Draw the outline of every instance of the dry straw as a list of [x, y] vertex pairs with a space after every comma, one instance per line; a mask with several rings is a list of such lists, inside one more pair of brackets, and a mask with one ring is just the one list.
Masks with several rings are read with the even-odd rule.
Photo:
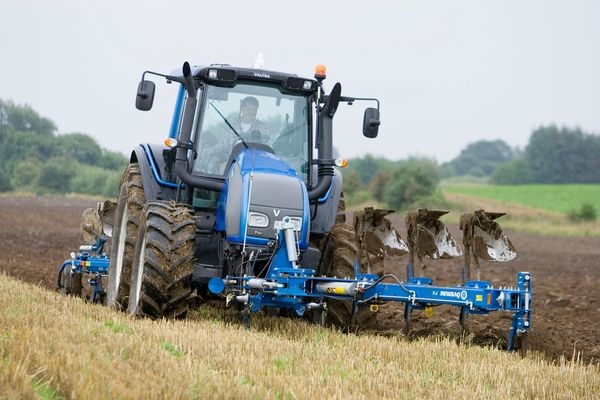
[[337, 399], [508, 398], [596, 398], [600, 390], [600, 371], [598, 367], [565, 360], [553, 364], [532, 354], [523, 357], [493, 349], [458, 345], [448, 339], [407, 341], [402, 337], [385, 337], [348, 335], [315, 326], [298, 319], [255, 317], [249, 330], [237, 321], [238, 313], [218, 313], [204, 307], [184, 321], [166, 321], [136, 320], [102, 306], [87, 304], [82, 300], [63, 296], [0, 274], [0, 398], [131, 399], [298, 399], [321, 398]]

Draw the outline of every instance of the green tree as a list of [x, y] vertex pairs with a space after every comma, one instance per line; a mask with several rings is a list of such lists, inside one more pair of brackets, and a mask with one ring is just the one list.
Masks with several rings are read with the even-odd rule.
[[0, 133], [4, 133], [8, 131], [33, 132], [40, 136], [53, 136], [56, 129], [55, 124], [48, 119], [40, 116], [28, 105], [15, 105], [13, 102], [0, 99]]
[[534, 182], [541, 183], [600, 183], [600, 137], [584, 133], [578, 128], [574, 129], [560, 128], [552, 125], [545, 127], [540, 127], [533, 132], [525, 151], [525, 155], [530, 166]]
[[363, 157], [356, 158], [349, 160], [347, 171], [356, 171], [360, 178], [362, 183], [367, 186], [379, 171], [392, 169], [395, 164], [393, 161], [387, 160], [381, 157], [375, 157], [369, 154], [368, 154]]
[[101, 163], [102, 153], [102, 149], [93, 138], [81, 133], [71, 133], [55, 137], [54, 156], [59, 157], [69, 157], [83, 164], [93, 165], [97, 166]]
[[128, 160], [123, 154], [116, 152], [107, 150], [103, 150], [102, 157], [99, 166], [111, 170], [122, 172], [127, 165]]
[[43, 163], [38, 159], [34, 157], [29, 157], [17, 163], [14, 168], [11, 179], [11, 181], [14, 187], [32, 187], [38, 180], [42, 167]]
[[50, 193], [55, 194], [64, 194], [70, 191], [70, 183], [73, 176], [75, 176], [78, 165], [68, 158], [66, 157], [56, 157], [48, 160], [42, 167], [37, 184], [37, 194], [46, 194]]
[[43, 160], [50, 158], [53, 150], [53, 142], [54, 138], [51, 136], [40, 136], [35, 132], [13, 131], [9, 131], [3, 139], [0, 149], [0, 162], [4, 166], [11, 172], [17, 162], [21, 161], [28, 158], [37, 158]]
[[469, 145], [461, 151], [460, 155], [448, 163], [446, 163], [442, 166], [445, 176], [464, 175], [468, 175], [481, 177], [491, 175], [498, 165], [504, 163], [511, 161], [515, 156], [515, 151], [505, 142], [501, 140], [496, 140], [492, 141], [486, 140], [480, 140]]
[[70, 191], [77, 193], [85, 193], [95, 195], [104, 195], [114, 197], [117, 195], [121, 174], [121, 172], [106, 169], [94, 166], [80, 165], [74, 170], [76, 171], [70, 181]]
[[[105, 171], [112, 171], [119, 175], [127, 163], [127, 158], [119, 153], [102, 149], [94, 139], [82, 133], [77, 133], [55, 136], [56, 127], [52, 121], [39, 115], [29, 105], [16, 105], [10, 101], [0, 100], [0, 171], [2, 172], [0, 190], [33, 190], [39, 193], [65, 193], [71, 190], [71, 180], [81, 174], [75, 187], [82, 193], [88, 192], [94, 194], [104, 190], [114, 196], [115, 179], [112, 174]], [[84, 166], [94, 166], [99, 168], [92, 173]]]
[[526, 158], [522, 157], [519, 157], [510, 162], [498, 165], [491, 177], [491, 183], [498, 184], [522, 184], [533, 183], [534, 179], [531, 169]]
[[103, 189], [101, 194], [104, 196], [111, 197], [115, 198], [118, 197], [120, 183], [122, 171], [111, 171], [104, 183]]
[[371, 192], [375, 200], [382, 202], [386, 201], [384, 196], [386, 188], [389, 184], [392, 177], [392, 170], [380, 170], [373, 178], [369, 186]]
[[10, 181], [9, 174], [5, 171], [2, 169], [0, 169], [0, 192], [8, 192], [12, 190], [13, 188]]
[[343, 190], [346, 195], [351, 195], [363, 187], [360, 177], [354, 169], [349, 171], [343, 171]]
[[418, 201], [419, 199], [433, 195], [441, 178], [440, 170], [436, 162], [432, 160], [424, 158], [412, 158], [399, 164], [393, 171], [388, 184], [384, 191], [384, 197], [387, 204], [392, 208], [403, 210], [408, 208], [412, 204]]

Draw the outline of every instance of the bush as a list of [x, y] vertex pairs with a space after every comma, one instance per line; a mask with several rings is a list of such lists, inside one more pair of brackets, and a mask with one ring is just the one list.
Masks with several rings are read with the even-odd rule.
[[584, 222], [595, 221], [597, 218], [597, 212], [594, 206], [586, 203], [582, 205], [580, 209], [571, 211], [568, 215], [569, 220], [576, 222]]
[[432, 196], [440, 180], [441, 175], [438, 166], [434, 161], [427, 159], [421, 159], [413, 158], [403, 163], [393, 171], [387, 187], [384, 190], [384, 198], [389, 207], [399, 210], [407, 209], [410, 205], [422, 198]]
[[432, 210], [436, 209], [439, 210], [448, 210], [451, 208], [451, 204], [447, 201], [440, 189], [436, 189], [430, 196], [423, 197], [418, 199], [414, 202], [407, 208], [412, 209], [426, 208]]
[[342, 170], [343, 178], [343, 190], [346, 195], [351, 196], [354, 192], [359, 191], [364, 187], [361, 181], [360, 177], [356, 171], [352, 170]]
[[30, 188], [36, 183], [41, 172], [43, 162], [38, 159], [33, 157], [30, 157], [18, 163], [17, 163], [13, 170], [11, 182], [14, 187], [19, 188]]
[[103, 187], [102, 195], [109, 197], [116, 198], [118, 197], [119, 189], [122, 173], [123, 172], [111, 171], [106, 180], [104, 184], [104, 189]]
[[0, 192], [7, 192], [12, 190], [12, 186], [9, 179], [8, 174], [1, 170], [0, 171]]
[[66, 157], [55, 157], [50, 159], [45, 163], [43, 165], [37, 180], [36, 194], [64, 194], [70, 191], [70, 182], [73, 176], [75, 175], [78, 164]]
[[76, 193], [84, 193], [94, 195], [99, 195], [113, 197], [117, 195], [121, 174], [120, 172], [108, 170], [99, 167], [84, 165], [80, 165], [76, 173], [72, 178], [70, 184], [70, 191]]
[[366, 190], [359, 190], [346, 197], [346, 207], [349, 208], [367, 203], [373, 202], [374, 200], [371, 193]]
[[525, 158], [517, 158], [512, 161], [498, 165], [491, 176], [491, 182], [494, 184], [504, 184], [508, 185], [513, 184], [525, 184], [534, 182], [533, 176], [530, 165]]

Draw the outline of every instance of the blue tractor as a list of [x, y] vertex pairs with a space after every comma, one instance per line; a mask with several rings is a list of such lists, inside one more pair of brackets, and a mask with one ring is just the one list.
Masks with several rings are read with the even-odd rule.
[[[507, 347], [512, 350], [518, 337], [530, 329], [531, 276], [527, 271], [519, 273], [516, 286], [497, 288], [479, 277], [479, 261], [511, 261], [517, 253], [495, 219], [504, 214], [479, 210], [460, 219], [466, 260], [461, 284], [450, 287], [437, 287], [425, 274], [423, 258], [440, 259], [462, 256], [462, 251], [438, 218], [447, 212], [422, 209], [407, 215], [408, 246], [384, 216], [393, 211], [368, 208], [354, 214], [354, 226], [345, 223], [340, 161], [333, 159], [332, 122], [339, 105], [365, 101], [375, 104], [365, 109], [362, 127], [364, 137], [376, 138], [380, 126], [378, 99], [343, 96], [338, 82], [327, 93], [324, 87], [325, 69], [319, 65], [313, 78], [255, 68], [243, 68], [220, 64], [191, 67], [187, 62], [169, 75], [145, 71], [137, 90], [136, 107], [145, 112], [152, 108], [156, 86], [146, 75], [156, 75], [179, 87], [169, 135], [164, 144], [140, 144], [131, 154], [128, 165], [123, 174], [116, 205], [105, 202], [88, 214], [88, 242], [93, 243], [64, 263], [59, 272], [59, 283], [68, 293], [79, 292], [82, 273], [95, 273], [93, 298], [135, 316], [184, 318], [193, 298], [219, 298], [239, 304], [248, 314], [262, 310], [290, 313], [349, 328], [368, 325], [380, 303], [401, 302], [405, 304], [404, 320], [409, 327], [412, 312], [443, 304], [457, 306], [464, 329], [469, 315], [501, 310], [513, 312]], [[410, 254], [405, 281], [383, 272], [383, 260], [386, 256]], [[471, 261], [477, 269], [477, 281], [470, 278]], [[109, 235], [110, 256], [101, 252]], [[414, 263], [420, 264], [420, 274], [415, 275]], [[101, 278], [107, 280], [106, 292]]]
[[165, 145], [142, 144], [132, 152], [129, 165], [123, 175], [115, 216], [108, 277], [107, 303], [136, 315], [181, 317], [186, 314], [191, 289], [201, 296], [210, 296], [209, 283], [212, 278], [224, 279], [228, 276], [251, 276], [265, 278], [281, 244], [278, 234], [285, 224], [293, 224], [285, 236], [286, 244], [296, 252], [294, 259], [286, 262], [293, 268], [316, 268], [321, 258], [320, 244], [330, 231], [343, 207], [342, 176], [335, 167], [332, 140], [332, 121], [340, 102], [352, 103], [358, 100], [372, 101], [378, 107], [365, 109], [362, 134], [371, 138], [377, 137], [379, 122], [378, 100], [343, 97], [339, 83], [326, 95], [323, 85], [325, 70], [320, 68], [313, 79], [273, 71], [218, 65], [192, 67], [187, 63], [168, 76], [146, 71], [138, 88], [136, 108], [146, 111], [152, 107], [155, 85], [145, 77], [149, 74], [163, 76], [168, 83], [179, 83], [179, 89], [169, 136]]

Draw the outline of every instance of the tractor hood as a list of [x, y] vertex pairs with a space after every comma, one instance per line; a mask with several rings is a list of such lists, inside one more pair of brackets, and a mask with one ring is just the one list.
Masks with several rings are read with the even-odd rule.
[[284, 217], [289, 217], [295, 224], [297, 242], [300, 249], [306, 249], [308, 245], [309, 219], [309, 200], [305, 184], [293, 168], [270, 152], [263, 149], [249, 147], [242, 149], [233, 160], [217, 203], [217, 231], [225, 232], [229, 242], [242, 245], [264, 246], [277, 238], [277, 229]]

